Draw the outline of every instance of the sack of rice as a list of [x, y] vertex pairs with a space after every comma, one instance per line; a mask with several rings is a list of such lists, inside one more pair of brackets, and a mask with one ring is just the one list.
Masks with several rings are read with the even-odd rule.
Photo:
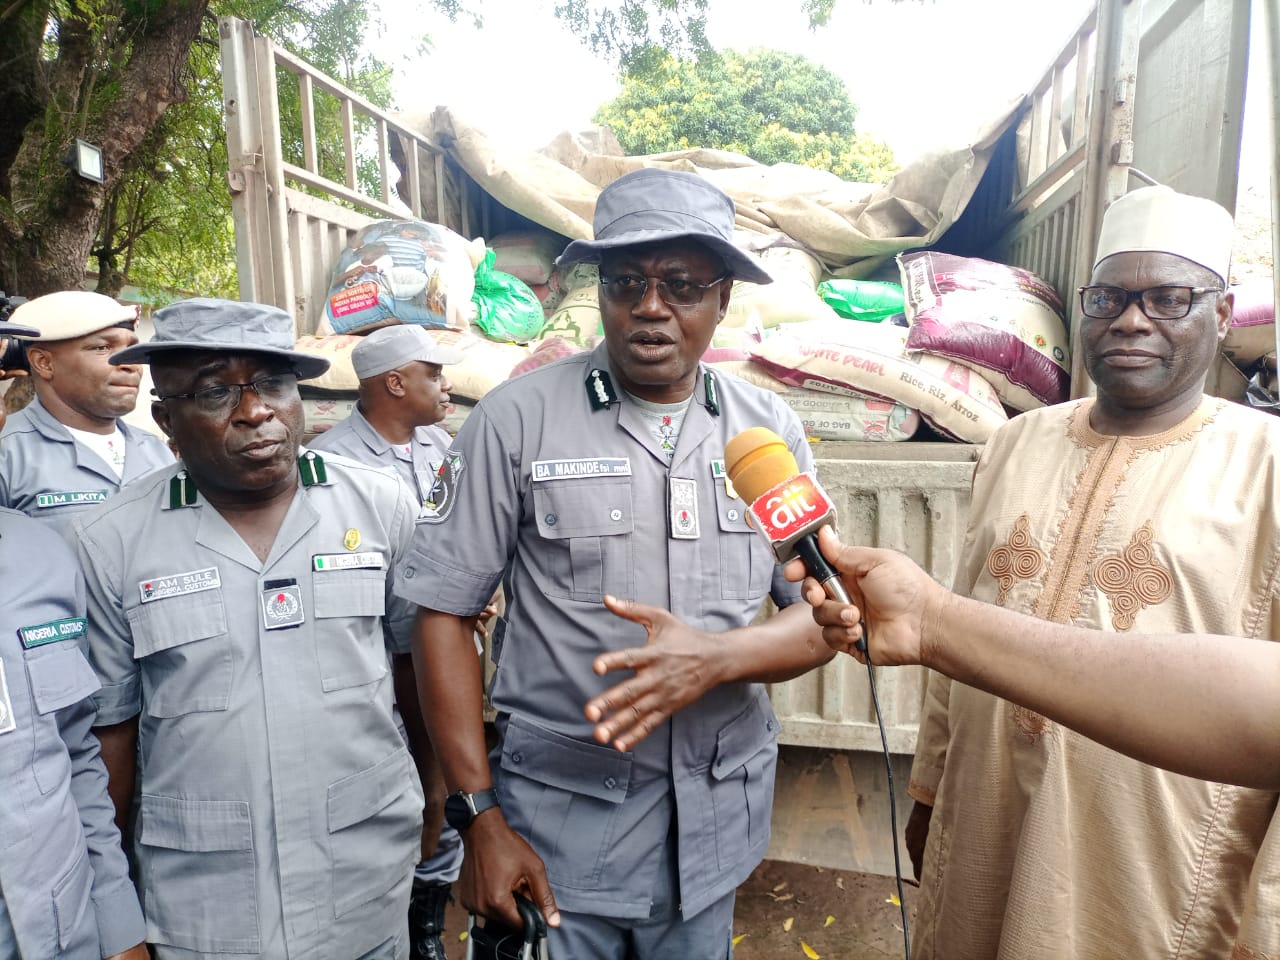
[[1015, 410], [1026, 410], [1067, 400], [1070, 388], [1070, 354], [1062, 302], [1054, 290], [1032, 272], [984, 260], [925, 251], [898, 256], [910, 328], [906, 348], [947, 358], [981, 373], [992, 385], [1003, 402]]
[[907, 354], [900, 327], [844, 321], [831, 324], [804, 325], [773, 334], [751, 350], [752, 360], [778, 379], [795, 386], [826, 392], [852, 391], [865, 396], [893, 401], [916, 411], [938, 432], [963, 442], [982, 443], [1009, 418], [992, 386], [974, 371], [939, 356], [919, 352]]
[[361, 229], [339, 257], [326, 303], [327, 326], [335, 333], [360, 333], [398, 322], [409, 322], [439, 328], [466, 329], [470, 322], [476, 260], [483, 258], [483, 242], [467, 241], [446, 227], [419, 220], [379, 220]]
[[1276, 351], [1274, 291], [1272, 277], [1249, 279], [1229, 288], [1234, 300], [1232, 321], [1222, 345], [1222, 352], [1242, 368], [1247, 368], [1259, 359]]

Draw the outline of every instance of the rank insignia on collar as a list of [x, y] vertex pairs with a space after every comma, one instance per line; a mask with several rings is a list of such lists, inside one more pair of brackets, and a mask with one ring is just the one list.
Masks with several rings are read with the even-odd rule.
[[714, 373], [710, 371], [706, 371], [704, 375], [704, 387], [706, 399], [706, 408], [712, 416], [719, 416], [721, 411], [718, 395], [718, 386], [717, 379]]
[[607, 409], [611, 404], [620, 402], [620, 398], [607, 371], [597, 368], [593, 368], [588, 375], [586, 386], [592, 409], [596, 411]]
[[169, 509], [176, 509], [186, 506], [194, 506], [197, 498], [197, 489], [185, 470], [181, 470], [169, 482]]
[[354, 528], [346, 530], [343, 540], [344, 547], [349, 551], [354, 551], [360, 545], [361, 539], [359, 531]]
[[327, 472], [324, 459], [313, 451], [308, 451], [297, 460], [302, 484], [307, 487], [314, 485], [327, 483]]

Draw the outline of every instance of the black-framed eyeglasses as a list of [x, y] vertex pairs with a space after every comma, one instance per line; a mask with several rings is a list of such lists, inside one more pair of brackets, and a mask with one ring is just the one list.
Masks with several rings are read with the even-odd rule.
[[642, 300], [646, 294], [650, 281], [655, 281], [658, 295], [663, 302], [671, 306], [683, 307], [694, 306], [702, 301], [707, 290], [730, 278], [731, 274], [724, 274], [704, 284], [678, 277], [657, 278], [631, 274], [621, 274], [616, 276], [600, 276], [600, 285], [605, 294], [611, 301], [622, 304], [634, 305]]
[[167, 395], [161, 395], [153, 389], [151, 394], [162, 402], [172, 400], [191, 400], [201, 411], [212, 414], [224, 413], [236, 408], [240, 403], [245, 389], [251, 389], [267, 406], [274, 406], [294, 398], [297, 394], [298, 377], [293, 373], [279, 373], [257, 379], [248, 383], [221, 384], [188, 393]]
[[1092, 285], [1079, 288], [1081, 308], [1085, 316], [1094, 319], [1114, 319], [1122, 315], [1131, 303], [1137, 302], [1142, 312], [1150, 319], [1179, 319], [1188, 316], [1196, 296], [1209, 292], [1222, 293], [1222, 287], [1203, 287], [1172, 285], [1163, 285], [1136, 291], [1109, 285]]

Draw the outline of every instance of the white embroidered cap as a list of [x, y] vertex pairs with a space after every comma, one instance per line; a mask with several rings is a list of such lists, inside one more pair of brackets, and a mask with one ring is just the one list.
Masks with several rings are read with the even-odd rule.
[[1103, 216], [1094, 268], [1108, 257], [1125, 252], [1162, 252], [1178, 256], [1204, 267], [1217, 275], [1225, 285], [1229, 270], [1234, 226], [1233, 219], [1225, 208], [1211, 200], [1179, 193], [1166, 186], [1149, 186], [1133, 191], [1113, 202]]

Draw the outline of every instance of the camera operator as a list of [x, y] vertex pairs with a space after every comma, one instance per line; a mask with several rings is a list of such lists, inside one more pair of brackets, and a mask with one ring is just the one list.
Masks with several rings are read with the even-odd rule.
[[[120, 418], [134, 409], [142, 375], [136, 366], [112, 367], [107, 357], [139, 341], [135, 333], [137, 310], [98, 293], [65, 290], [33, 299], [12, 310], [12, 322], [39, 331], [36, 337], [26, 338], [26, 364], [36, 392], [31, 405], [11, 416], [0, 435], [0, 506], [13, 508], [52, 525], [62, 533], [70, 529], [70, 517], [93, 507], [126, 483], [172, 462], [172, 456], [160, 438], [122, 423]], [[16, 352], [11, 349], [5, 352], [6, 364]]]

